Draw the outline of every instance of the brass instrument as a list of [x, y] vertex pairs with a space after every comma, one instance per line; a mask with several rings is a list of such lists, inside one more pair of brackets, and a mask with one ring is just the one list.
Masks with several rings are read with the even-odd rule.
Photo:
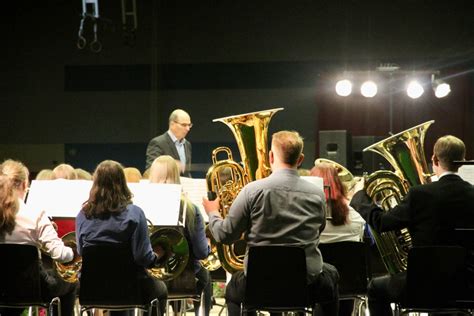
[[72, 283], [76, 283], [78, 280], [79, 273], [81, 269], [82, 265], [82, 257], [78, 255], [76, 251], [77, 247], [76, 240], [76, 234], [74, 231], [66, 234], [61, 238], [66, 246], [70, 247], [74, 250], [74, 255], [73, 259], [69, 262], [63, 263], [56, 261], [54, 261], [54, 267], [56, 271], [61, 278], [67, 282]]
[[[372, 151], [377, 153], [387, 159], [394, 169], [394, 172], [381, 170], [377, 171], [366, 177], [365, 182], [365, 188], [366, 192], [378, 206], [379, 205], [385, 212], [399, 204], [403, 196], [407, 194], [409, 187], [417, 185], [431, 182], [431, 177], [425, 157], [423, 145], [426, 132], [429, 127], [434, 121], [432, 120], [406, 130], [367, 147], [362, 151]], [[383, 261], [389, 273], [394, 274], [399, 272], [406, 271], [408, 252], [412, 246], [411, 237], [406, 228], [399, 231], [394, 231], [379, 233], [371, 229]]]
[[169, 281], [177, 277], [184, 271], [189, 259], [189, 246], [187, 240], [182, 232], [176, 228], [172, 227], [159, 227], [149, 226], [150, 240], [152, 247], [155, 253], [166, 256], [166, 262], [160, 267], [155, 267], [148, 269], [149, 272], [153, 277], [163, 281]]
[[212, 239], [213, 238], [208, 226], [207, 226], [205, 231], [209, 246], [210, 246], [210, 253], [207, 258], [200, 260], [201, 264], [206, 270], [210, 271], [214, 271], [218, 270], [221, 266], [217, 251], [216, 243], [211, 241]]
[[349, 193], [354, 189], [355, 185], [361, 178], [359, 177], [354, 177], [353, 175], [347, 168], [336, 162], [328, 159], [323, 158], [319, 158], [314, 161], [314, 165], [316, 166], [318, 164], [322, 163], [326, 163], [330, 164], [337, 170], [339, 179], [340, 179], [344, 186], [347, 194], [351, 194]]
[[[269, 123], [273, 115], [283, 108], [277, 108], [262, 111], [214, 119], [213, 122], [221, 122], [227, 125], [233, 133], [237, 143], [242, 161], [242, 165], [234, 161], [230, 149], [226, 147], [220, 147], [215, 149], [212, 153], [212, 158], [213, 164], [207, 173], [206, 178], [208, 191], [215, 192], [220, 200], [220, 212], [223, 218], [225, 218], [232, 203], [240, 191], [248, 182], [267, 177], [271, 172], [268, 157], [267, 136]], [[211, 237], [211, 247], [216, 249], [221, 265], [227, 272], [232, 273], [243, 269], [244, 260], [246, 248], [246, 243], [242, 238], [231, 245], [224, 245], [216, 242]], [[224, 153], [227, 155], [226, 159], [220, 160], [216, 160], [219, 153]]]

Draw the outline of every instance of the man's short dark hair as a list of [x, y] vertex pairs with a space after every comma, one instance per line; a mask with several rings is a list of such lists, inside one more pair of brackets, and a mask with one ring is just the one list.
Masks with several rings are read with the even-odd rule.
[[451, 171], [457, 171], [460, 166], [452, 162], [466, 159], [465, 158], [465, 152], [466, 150], [465, 145], [462, 140], [456, 137], [451, 135], [447, 135], [442, 137], [437, 140], [434, 146], [434, 154], [439, 161], [441, 166], [445, 169]]
[[302, 153], [304, 144], [303, 139], [298, 132], [294, 131], [280, 131], [272, 135], [272, 147], [274, 151], [276, 150], [278, 155], [284, 163], [294, 166], [297, 164], [299, 158]]

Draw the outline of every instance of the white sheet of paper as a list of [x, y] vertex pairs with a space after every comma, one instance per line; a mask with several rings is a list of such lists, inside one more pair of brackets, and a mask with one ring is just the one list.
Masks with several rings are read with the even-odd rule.
[[301, 178], [309, 182], [314, 184], [320, 188], [322, 190], [324, 190], [324, 185], [323, 178], [314, 176], [301, 176]]
[[164, 226], [174, 226], [178, 224], [179, 211], [181, 196], [181, 185], [175, 184], [161, 184], [141, 182], [139, 183], [128, 183], [130, 190], [133, 194], [133, 203], [141, 208], [144, 212], [147, 219], [151, 221], [153, 225]]
[[458, 173], [461, 178], [466, 181], [474, 185], [474, 165], [463, 165], [458, 169]]
[[205, 222], [208, 222], [208, 218], [207, 214], [204, 209], [202, 203], [202, 198], [207, 196], [207, 188], [206, 179], [197, 179], [193, 178], [181, 177], [180, 180], [183, 188], [183, 192], [186, 194], [190, 201], [192, 201], [199, 209], [202, 215]]
[[58, 179], [54, 180], [33, 180], [31, 184], [26, 202], [27, 206], [37, 210], [44, 210], [48, 216], [55, 217], [75, 218], [81, 209], [84, 202], [88, 200], [90, 190], [92, 186], [92, 181], [88, 180], [73, 180]]

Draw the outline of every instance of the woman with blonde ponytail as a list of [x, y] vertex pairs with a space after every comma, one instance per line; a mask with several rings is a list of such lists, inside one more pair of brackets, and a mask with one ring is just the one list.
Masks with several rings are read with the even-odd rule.
[[[18, 161], [10, 160], [6, 160], [0, 166], [0, 243], [19, 244], [26, 244], [33, 245], [45, 251], [54, 260], [62, 262], [67, 262], [73, 259], [74, 254], [72, 249], [66, 246], [58, 236], [51, 222], [44, 211], [29, 209], [24, 202], [28, 188], [29, 180], [29, 172], [25, 165]], [[66, 316], [74, 314], [73, 310], [77, 284], [68, 283], [63, 280], [53, 271], [41, 265], [41, 290], [45, 300], [50, 300], [54, 297], [59, 296], [61, 300], [61, 313]], [[1, 316], [20, 315], [22, 311], [21, 309], [2, 309], [0, 312]]]

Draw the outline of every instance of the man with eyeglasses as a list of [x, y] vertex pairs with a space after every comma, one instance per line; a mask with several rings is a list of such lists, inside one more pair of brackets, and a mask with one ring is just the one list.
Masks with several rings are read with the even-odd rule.
[[169, 115], [169, 127], [168, 131], [152, 139], [147, 146], [146, 157], [146, 170], [150, 167], [155, 159], [159, 156], [164, 155], [168, 155], [174, 158], [179, 163], [182, 176], [191, 177], [191, 143], [185, 139], [186, 136], [192, 127], [191, 119], [188, 113], [181, 109], [176, 109]]

